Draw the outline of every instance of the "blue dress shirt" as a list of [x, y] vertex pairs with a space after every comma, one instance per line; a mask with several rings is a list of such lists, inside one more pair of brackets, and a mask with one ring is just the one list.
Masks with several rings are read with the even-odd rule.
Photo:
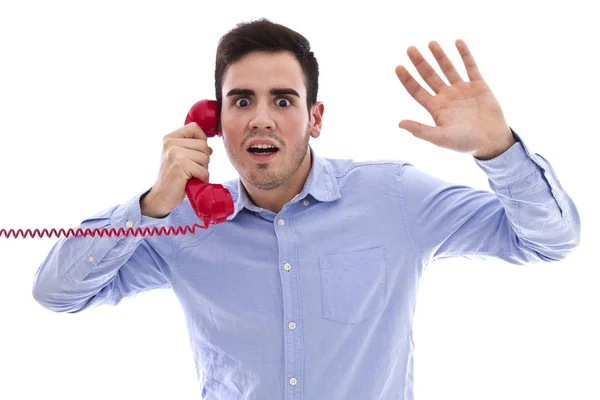
[[[313, 163], [303, 190], [277, 214], [254, 206], [238, 179], [224, 183], [234, 197], [235, 211], [226, 222], [187, 235], [65, 238], [57, 242], [39, 268], [34, 279], [33, 296], [41, 305], [55, 312], [76, 313], [101, 304], [115, 305], [125, 298], [150, 289], [172, 288], [184, 311], [203, 399], [218, 400], [350, 400], [413, 400], [413, 320], [419, 280], [425, 266], [435, 260], [450, 257], [493, 257], [515, 264], [562, 260], [580, 241], [580, 220], [576, 207], [559, 182], [548, 160], [531, 152], [515, 132], [516, 144], [493, 160], [474, 160], [487, 176], [491, 192], [442, 181], [402, 161], [358, 161], [321, 158], [310, 148]], [[115, 206], [83, 221], [82, 228], [185, 226], [199, 222], [186, 199], [165, 218], [157, 219], [140, 215], [140, 193], [121, 205]]]

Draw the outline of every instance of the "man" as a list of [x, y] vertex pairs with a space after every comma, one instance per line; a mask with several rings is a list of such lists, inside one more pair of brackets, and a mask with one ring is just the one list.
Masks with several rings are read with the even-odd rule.
[[[239, 173], [239, 179], [225, 184], [232, 194], [236, 209], [227, 221], [187, 235], [66, 238], [58, 242], [38, 270], [32, 294], [39, 303], [52, 311], [74, 313], [102, 304], [116, 305], [125, 297], [156, 288], [172, 288], [185, 313], [204, 399], [413, 399], [413, 316], [420, 275], [427, 264], [445, 257], [472, 255], [497, 258], [515, 264], [561, 260], [579, 244], [580, 226], [578, 210], [560, 184], [547, 159], [531, 152], [505, 121], [500, 106], [483, 79], [465, 42], [456, 42], [470, 80], [464, 82], [439, 45], [433, 41], [429, 46], [450, 84], [443, 82], [414, 46], [408, 49], [409, 58], [436, 95], [430, 94], [400, 65], [395, 73], [412, 97], [433, 115], [435, 128], [404, 119], [399, 125], [417, 137], [448, 149], [468, 153], [489, 178], [491, 192], [450, 184], [422, 172], [404, 161], [358, 162], [317, 157], [308, 140], [319, 138], [325, 106], [317, 101], [318, 66], [307, 40], [296, 32], [264, 19], [239, 25], [220, 40], [216, 58], [215, 87], [219, 109], [221, 137], [230, 160]], [[199, 222], [185, 196], [185, 184], [192, 177], [207, 181], [211, 150], [199, 125], [191, 123], [165, 136], [162, 163], [156, 180], [151, 189], [82, 222], [82, 228], [129, 228], [188, 225]]]

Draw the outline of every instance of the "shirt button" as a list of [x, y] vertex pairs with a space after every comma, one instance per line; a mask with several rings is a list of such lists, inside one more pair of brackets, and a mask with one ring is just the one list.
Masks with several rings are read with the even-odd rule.
[[89, 256], [88, 259], [89, 262], [94, 262], [95, 260], [96, 259], [92, 256]]
[[288, 326], [290, 328], [288, 329], [294, 330], [296, 327], [296, 323], [294, 322], [290, 322]]
[[285, 263], [284, 266], [284, 270], [289, 271], [291, 270], [291, 264], [287, 263]]
[[293, 377], [289, 380], [289, 383], [292, 385], [296, 385], [297, 383], [297, 379]]
[[134, 223], [130, 220], [129, 219], [126, 223], [126, 227], [128, 228], [132, 228], [133, 224]]
[[303, 203], [305, 206], [309, 205], [309, 200], [304, 200]]
[[283, 226], [285, 222], [284, 221], [283, 219], [278, 219], [277, 223], [278, 223], [279, 226]]

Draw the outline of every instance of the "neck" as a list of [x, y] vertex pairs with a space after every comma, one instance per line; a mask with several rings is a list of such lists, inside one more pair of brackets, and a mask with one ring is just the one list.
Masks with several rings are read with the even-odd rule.
[[255, 187], [244, 179], [240, 178], [250, 198], [256, 206], [276, 213], [280, 212], [284, 205], [286, 204], [302, 191], [311, 169], [312, 162], [310, 148], [305, 158], [299, 168], [289, 181], [273, 189], [266, 190]]

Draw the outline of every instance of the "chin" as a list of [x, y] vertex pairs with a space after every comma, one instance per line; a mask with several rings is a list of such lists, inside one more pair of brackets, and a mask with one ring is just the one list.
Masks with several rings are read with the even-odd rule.
[[276, 188], [280, 186], [284, 181], [281, 176], [278, 176], [270, 172], [262, 170], [263, 171], [244, 171], [246, 172], [243, 176], [246, 181], [253, 186], [260, 189], [265, 190], [271, 190]]

